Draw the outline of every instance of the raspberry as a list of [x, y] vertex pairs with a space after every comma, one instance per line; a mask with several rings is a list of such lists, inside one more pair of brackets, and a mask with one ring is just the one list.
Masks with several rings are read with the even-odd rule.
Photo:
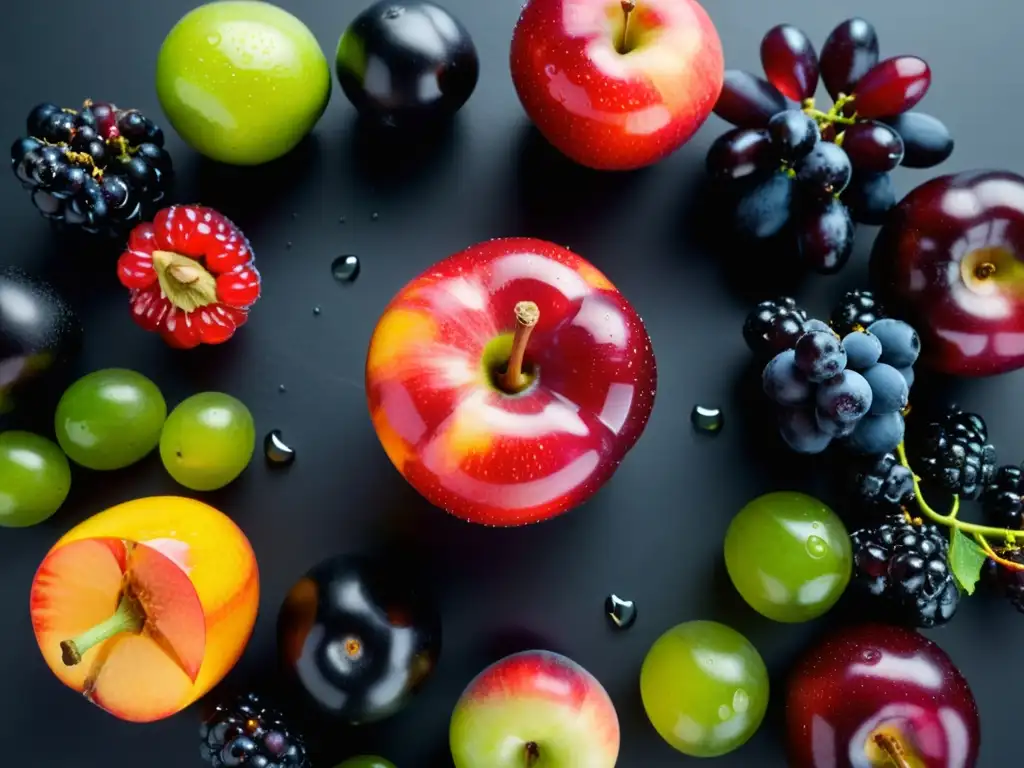
[[119, 280], [130, 292], [130, 304], [134, 321], [144, 329], [160, 333], [169, 345], [183, 349], [226, 342], [247, 321], [249, 309], [261, 295], [261, 277], [254, 264], [250, 245], [240, 230], [219, 212], [199, 206], [173, 206], [159, 212], [153, 222], [139, 225], [131, 233], [126, 251], [119, 258], [117, 268]]

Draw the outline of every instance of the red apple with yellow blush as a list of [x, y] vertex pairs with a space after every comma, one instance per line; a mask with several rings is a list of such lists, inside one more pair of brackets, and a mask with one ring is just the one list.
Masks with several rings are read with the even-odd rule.
[[513, 35], [510, 58], [513, 82], [526, 113], [549, 142], [573, 161], [598, 170], [630, 170], [650, 165], [668, 156], [690, 139], [711, 113], [723, 86], [725, 60], [717, 30], [703, 7], [693, 0], [528, 0], [524, 5]]
[[466, 521], [495, 526], [513, 526], [542, 521], [560, 514], [587, 500], [607, 481], [642, 434], [654, 404], [657, 374], [652, 345], [640, 317], [604, 274], [580, 256], [548, 241], [509, 237], [477, 244], [436, 264], [399, 291], [384, 312], [371, 338], [366, 367], [366, 386], [370, 415], [386, 454], [409, 482], [431, 503]]
[[259, 596], [259, 576], [253, 551], [241, 530], [221, 512], [200, 502], [178, 497], [152, 497], [125, 503], [99, 513], [71, 530], [54, 545], [37, 570], [31, 586], [30, 609], [34, 633], [45, 662], [60, 681], [112, 715], [128, 722], [149, 722], [168, 717], [200, 698], [223, 678], [240, 657], [254, 626]]

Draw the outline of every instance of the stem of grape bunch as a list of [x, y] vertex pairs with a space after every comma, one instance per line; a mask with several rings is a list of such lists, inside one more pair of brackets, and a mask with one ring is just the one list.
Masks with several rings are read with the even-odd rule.
[[907, 455], [904, 443], [897, 445], [897, 456], [901, 464], [911, 472], [916, 505], [921, 514], [932, 522], [961, 532], [970, 536], [981, 548], [987, 556], [1003, 567], [1013, 570], [1024, 570], [1024, 565], [1000, 557], [989, 542], [989, 539], [1005, 541], [1007, 545], [1014, 546], [1022, 532], [970, 523], [959, 519], [960, 497], [954, 493], [949, 513], [942, 514], [933, 509], [925, 500], [920, 483], [920, 477], [914, 472]]
[[847, 117], [841, 113], [846, 105], [853, 101], [855, 97], [851, 95], [841, 94], [827, 113], [815, 108], [812, 98], [806, 101], [802, 108], [803, 112], [817, 121], [820, 129], [834, 124], [845, 125], [853, 125], [857, 122], [855, 116]]

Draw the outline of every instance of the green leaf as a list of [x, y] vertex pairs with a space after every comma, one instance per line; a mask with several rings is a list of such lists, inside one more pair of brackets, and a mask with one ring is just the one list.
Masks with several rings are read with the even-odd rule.
[[950, 567], [954, 577], [963, 591], [969, 595], [973, 594], [975, 587], [981, 576], [981, 571], [987, 556], [982, 548], [958, 529], [952, 529], [950, 535], [950, 543], [948, 556]]

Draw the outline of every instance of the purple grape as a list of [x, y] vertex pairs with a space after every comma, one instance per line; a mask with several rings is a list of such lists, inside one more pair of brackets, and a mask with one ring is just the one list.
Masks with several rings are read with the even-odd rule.
[[879, 338], [883, 348], [880, 361], [896, 368], [903, 368], [911, 366], [917, 361], [921, 351], [921, 343], [920, 338], [915, 329], [906, 322], [892, 318], [883, 318], [871, 324], [867, 330]]
[[794, 186], [793, 179], [780, 169], [749, 190], [738, 200], [734, 213], [734, 227], [736, 232], [744, 237], [757, 240], [770, 238], [781, 232], [790, 221]]
[[882, 344], [875, 335], [866, 332], [854, 331], [845, 336], [842, 341], [843, 347], [847, 354], [847, 366], [855, 370], [864, 371], [877, 363], [882, 353]]
[[854, 245], [854, 224], [844, 204], [833, 197], [822, 206], [813, 208], [801, 221], [797, 233], [798, 245], [802, 259], [807, 266], [821, 274], [834, 274], [843, 268], [849, 259]]
[[809, 408], [793, 408], [780, 410], [778, 422], [779, 431], [782, 438], [790, 448], [796, 452], [806, 454], [817, 454], [823, 452], [831, 442], [832, 438], [823, 432], [818, 426], [813, 409]]
[[897, 167], [904, 157], [904, 144], [901, 135], [891, 127], [883, 123], [874, 121], [864, 121], [848, 127], [843, 133], [842, 148], [847, 154], [852, 165], [856, 170], [871, 173], [888, 172]]
[[821, 76], [828, 91], [835, 101], [842, 94], [850, 94], [862, 77], [879, 62], [879, 46], [876, 31], [870, 23], [860, 18], [852, 18], [841, 23], [829, 35], [822, 49], [820, 60]]
[[788, 108], [789, 104], [784, 96], [770, 83], [746, 71], [732, 69], [725, 71], [722, 91], [714, 108], [715, 114], [738, 127], [753, 128], [765, 128], [772, 116]]
[[873, 398], [873, 389], [863, 375], [851, 370], [845, 370], [820, 384], [816, 392], [816, 401], [818, 410], [835, 421], [846, 423], [858, 421], [866, 415], [872, 406]]
[[954, 150], [954, 140], [948, 128], [938, 119], [922, 112], [910, 111], [893, 117], [882, 118], [882, 121], [890, 126], [901, 136], [905, 149], [902, 161], [904, 167], [921, 169], [933, 167], [945, 161]]
[[880, 173], [878, 174], [855, 174], [841, 198], [847, 206], [853, 219], [857, 222], [872, 225], [880, 225], [884, 223], [888, 214], [897, 205], [896, 194], [890, 173]]
[[912, 387], [915, 380], [915, 376], [914, 369], [911, 365], [911, 367], [907, 367], [898, 369], [906, 381], [908, 386], [908, 387]]
[[855, 453], [867, 455], [876, 455], [895, 451], [896, 447], [903, 441], [905, 426], [902, 414], [898, 412], [882, 415], [868, 415], [860, 420], [857, 427], [851, 435], [844, 440], [844, 445], [850, 450]]
[[773, 147], [779, 158], [788, 162], [793, 162], [807, 155], [819, 140], [820, 134], [817, 124], [811, 117], [799, 110], [795, 109], [781, 112], [772, 117], [768, 125], [768, 133]]
[[763, 388], [768, 397], [778, 404], [784, 406], [796, 406], [805, 404], [810, 400], [812, 393], [812, 386], [795, 365], [795, 352], [791, 348], [780, 353], [765, 366], [762, 375]]
[[909, 385], [900, 371], [884, 363], [879, 363], [866, 370], [863, 374], [873, 393], [873, 398], [870, 413], [874, 415], [882, 415], [894, 412], [900, 412], [907, 407], [909, 399]]
[[801, 30], [789, 24], [781, 24], [771, 29], [763, 38], [760, 50], [761, 60], [769, 82], [773, 85], [785, 96], [799, 103], [814, 96], [819, 77], [819, 65], [817, 55], [813, 45], [807, 35]]
[[800, 371], [812, 382], [819, 383], [831, 378], [843, 371], [847, 364], [846, 354], [842, 347], [839, 339], [834, 333], [821, 331], [812, 331], [803, 335], [797, 342], [795, 348], [795, 362]]
[[833, 438], [842, 438], [847, 437], [853, 433], [857, 426], [858, 421], [854, 421], [844, 422], [834, 418], [819, 410], [815, 410], [815, 415], [816, 423], [820, 431]]
[[764, 129], [735, 128], [717, 137], [707, 152], [706, 164], [709, 175], [720, 180], [733, 180], [746, 177], [778, 166], [778, 160], [773, 149], [768, 132]]
[[840, 194], [848, 185], [852, 175], [852, 167], [848, 156], [839, 146], [830, 142], [819, 142], [800, 162], [796, 170], [796, 179], [808, 192], [821, 196], [830, 196]]

